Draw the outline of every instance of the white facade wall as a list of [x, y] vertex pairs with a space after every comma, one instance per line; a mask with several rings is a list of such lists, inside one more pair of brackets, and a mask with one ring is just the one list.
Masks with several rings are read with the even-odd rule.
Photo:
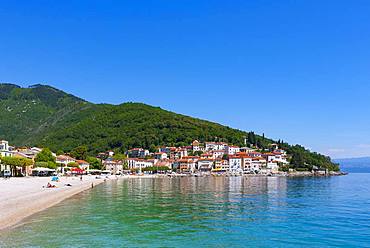
[[198, 170], [203, 170], [201, 169], [205, 170], [203, 169], [211, 170], [213, 166], [213, 161], [211, 160], [199, 160], [198, 163]]
[[225, 149], [227, 154], [230, 155], [234, 155], [239, 152], [240, 152], [240, 148], [235, 146], [226, 146], [226, 147]]
[[267, 170], [268, 170], [272, 172], [277, 172], [279, 168], [278, 164], [274, 162], [268, 162], [267, 164], [267, 168], [266, 166]]
[[9, 146], [8, 141], [2, 140], [0, 142], [0, 153], [2, 157], [11, 157], [12, 155], [12, 154], [9, 149]]
[[225, 153], [224, 151], [213, 151], [213, 153], [212, 154], [214, 159], [218, 158], [222, 158]]
[[242, 159], [240, 158], [230, 158], [229, 161], [229, 170], [232, 171], [238, 171], [242, 169]]

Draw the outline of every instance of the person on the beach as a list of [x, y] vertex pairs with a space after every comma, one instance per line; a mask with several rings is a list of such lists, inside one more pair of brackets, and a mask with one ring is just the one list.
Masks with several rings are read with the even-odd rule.
[[50, 185], [50, 181], [49, 183], [48, 181], [47, 188], [56, 188], [56, 186], [51, 184]]

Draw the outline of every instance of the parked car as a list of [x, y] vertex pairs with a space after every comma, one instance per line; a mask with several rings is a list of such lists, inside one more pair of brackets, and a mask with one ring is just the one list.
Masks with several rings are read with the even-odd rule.
[[1, 176], [7, 178], [11, 177], [11, 171], [9, 170], [4, 170], [1, 172]]

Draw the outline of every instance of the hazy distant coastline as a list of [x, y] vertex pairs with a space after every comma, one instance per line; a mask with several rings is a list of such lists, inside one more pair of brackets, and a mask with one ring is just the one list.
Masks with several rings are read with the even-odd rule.
[[352, 158], [334, 159], [335, 164], [336, 163], [339, 163], [340, 165], [341, 170], [346, 172], [353, 173], [370, 173], [370, 157], [362, 157], [358, 158]]

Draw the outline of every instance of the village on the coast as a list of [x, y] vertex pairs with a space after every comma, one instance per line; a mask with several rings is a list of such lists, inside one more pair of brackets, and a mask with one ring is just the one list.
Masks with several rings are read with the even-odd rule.
[[239, 147], [223, 142], [207, 142], [201, 143], [195, 139], [189, 146], [175, 147], [159, 147], [156, 153], [143, 148], [134, 148], [126, 151], [124, 158], [116, 159], [114, 151], [109, 151], [97, 154], [96, 158], [100, 160], [102, 165], [101, 169], [90, 168], [91, 166], [87, 161], [74, 158], [71, 154], [58, 154], [53, 153], [57, 167], [53, 169], [36, 166], [35, 157], [44, 149], [36, 147], [16, 147], [9, 145], [9, 142], [5, 140], [0, 140], [0, 153], [1, 157], [16, 157], [25, 158], [33, 161], [33, 163], [17, 166], [11, 166], [4, 163], [0, 163], [0, 171], [3, 176], [7, 173], [12, 176], [19, 175], [27, 176], [34, 175], [72, 174], [136, 175], [147, 174], [195, 175], [213, 174], [214, 175], [240, 175], [244, 174], [257, 175], [271, 175], [283, 173], [280, 168], [287, 168], [290, 158], [286, 151], [279, 148], [278, 144], [271, 144], [268, 149], [262, 149], [247, 147]]

